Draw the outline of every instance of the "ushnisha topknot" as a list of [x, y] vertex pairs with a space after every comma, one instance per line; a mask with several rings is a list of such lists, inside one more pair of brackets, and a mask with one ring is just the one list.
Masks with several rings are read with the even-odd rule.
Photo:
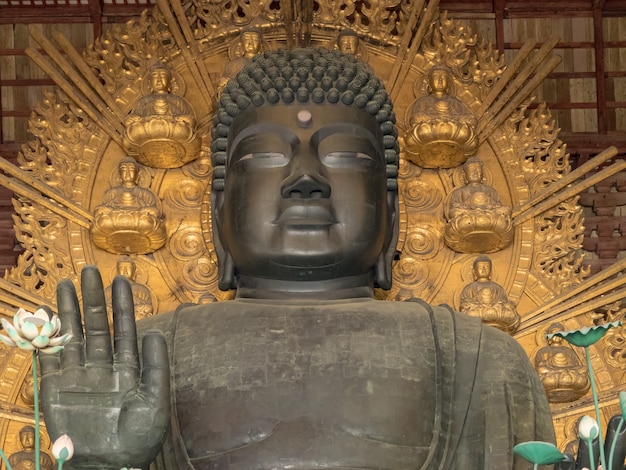
[[213, 169], [213, 191], [223, 191], [227, 164], [228, 131], [233, 119], [250, 106], [283, 103], [340, 103], [361, 108], [376, 118], [380, 125], [385, 155], [388, 191], [397, 191], [397, 181], [399, 148], [397, 138], [396, 120], [391, 101], [382, 83], [368, 66], [349, 54], [318, 48], [269, 51], [255, 57], [232, 79], [228, 82], [221, 94], [217, 111], [213, 123], [211, 148]]

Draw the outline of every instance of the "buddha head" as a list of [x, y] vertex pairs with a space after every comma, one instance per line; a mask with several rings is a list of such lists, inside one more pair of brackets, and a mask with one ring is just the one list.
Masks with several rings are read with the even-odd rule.
[[359, 44], [359, 38], [357, 34], [353, 31], [349, 29], [345, 29], [340, 32], [338, 36], [337, 43], [338, 50], [342, 53], [356, 55], [358, 50]]
[[471, 157], [464, 163], [463, 167], [463, 171], [465, 179], [468, 184], [478, 184], [482, 183], [484, 174], [483, 169], [483, 164], [481, 160], [475, 157]]
[[484, 255], [479, 255], [475, 260], [473, 264], [473, 270], [476, 280], [481, 281], [491, 280], [492, 262], [490, 258]]
[[118, 260], [116, 266], [118, 274], [124, 276], [129, 280], [134, 281], [136, 277], [136, 265], [134, 261], [129, 256], [124, 256]]
[[251, 58], [260, 52], [261, 48], [261, 31], [257, 28], [251, 27], [243, 30], [240, 36], [240, 41], [243, 52], [244, 57]]
[[149, 74], [150, 84], [150, 89], [152, 93], [157, 94], [166, 94], [170, 92], [171, 79], [172, 79], [171, 71], [169, 69], [164, 63], [158, 63], [150, 68]]
[[294, 49], [268, 52], [253, 59], [223, 90], [213, 129], [212, 152], [214, 171], [212, 202], [214, 226], [213, 236], [219, 258], [220, 288], [241, 287], [252, 280], [269, 280], [277, 284], [298, 284], [297, 289], [323, 289], [328, 283], [367, 284], [390, 288], [391, 267], [398, 230], [396, 217], [398, 152], [395, 119], [390, 100], [380, 80], [351, 55], [319, 49]]
[[20, 442], [24, 450], [30, 451], [34, 449], [35, 431], [34, 427], [30, 426], [24, 426], [19, 433]]
[[442, 96], [448, 93], [449, 87], [450, 75], [450, 71], [447, 67], [443, 66], [434, 66], [429, 72], [428, 80], [429, 86], [431, 93], [437, 96]]
[[131, 157], [127, 157], [122, 159], [118, 165], [118, 171], [123, 185], [129, 187], [135, 186], [139, 175], [139, 170], [137, 162]]
[[[550, 325], [547, 331], [546, 335], [553, 335], [556, 333], [566, 331], [566, 329], [562, 323], [557, 322]], [[563, 338], [555, 335], [556, 336], [551, 336], [548, 340], [548, 344], [554, 346], [561, 346], [563, 343]]]

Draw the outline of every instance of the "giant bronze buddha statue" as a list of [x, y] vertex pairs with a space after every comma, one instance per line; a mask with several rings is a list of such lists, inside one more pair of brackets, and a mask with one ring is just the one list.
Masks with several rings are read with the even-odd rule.
[[212, 209], [221, 289], [237, 288], [235, 300], [201, 305], [181, 305], [176, 311], [144, 319], [136, 325], [143, 344], [139, 361], [129, 281], [117, 276], [113, 284], [114, 342], [109, 336], [102, 282], [94, 266], [82, 271], [84, 334], [75, 287], [67, 280], [58, 286], [58, 307], [65, 331], [75, 336], [58, 358], [42, 357], [42, 397], [47, 428], [53, 439], [66, 432], [74, 439], [76, 452], [71, 464], [78, 468], [144, 467], [154, 459], [167, 468], [238, 470], [304, 469], [526, 469], [531, 465], [513, 456], [512, 447], [523, 440], [554, 440], [549, 407], [542, 387], [522, 348], [509, 336], [470, 317], [419, 301], [387, 302], [374, 299], [374, 287], [389, 288], [398, 230], [397, 181], [398, 145], [392, 104], [380, 80], [352, 56], [319, 49], [272, 50], [251, 60], [224, 89], [214, 123], [212, 149], [213, 164]]

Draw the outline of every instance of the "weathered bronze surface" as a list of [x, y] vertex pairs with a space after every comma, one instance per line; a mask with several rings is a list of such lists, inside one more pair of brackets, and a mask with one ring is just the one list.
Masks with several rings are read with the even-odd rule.
[[[489, 255], [493, 264], [492, 280], [503, 288], [522, 320], [513, 336], [532, 359], [545, 344], [545, 331], [557, 319], [569, 330], [588, 325], [602, 316], [614, 321], [624, 317], [624, 311], [611, 305], [624, 297], [622, 277], [611, 278], [623, 265], [586, 281], [581, 252], [583, 217], [575, 197], [593, 178], [576, 181], [601, 161], [591, 162], [572, 172], [549, 110], [543, 105], [529, 109], [531, 92], [559, 61], [548, 54], [557, 41], [549, 40], [535, 53], [530, 43], [507, 65], [494, 47], [478, 37], [468, 23], [438, 11], [437, 1], [387, 1], [384, 7], [359, 1], [346, 8], [331, 0], [276, 2], [158, 0], [158, 8], [123, 26], [110, 27], [81, 57], [63, 38], [54, 38], [65, 53], [60, 55], [51, 41], [33, 32], [46, 57], [29, 48], [28, 53], [60, 86], [35, 107], [30, 126], [35, 137], [19, 156], [20, 169], [7, 165], [2, 170], [14, 176], [16, 235], [25, 252], [2, 282], [2, 300], [14, 306], [32, 306], [53, 301], [58, 280], [69, 279], [79, 283], [84, 265], [98, 264], [107, 290], [117, 270], [119, 255], [98, 247], [90, 235], [95, 210], [110, 189], [119, 187], [118, 164], [127, 156], [123, 144], [128, 128], [125, 123], [142, 98], [153, 98], [148, 83], [152, 66], [165, 63], [172, 76], [170, 96], [183, 98], [197, 120], [196, 132], [202, 143], [197, 159], [176, 169], [142, 167], [136, 185], [152, 191], [164, 214], [165, 244], [144, 256], [136, 246], [128, 252], [136, 268], [137, 282], [151, 289], [155, 318], [185, 303], [220, 303], [233, 297], [235, 292], [218, 290], [219, 282], [232, 282], [217, 275], [220, 246], [215, 247], [210, 196], [213, 176], [210, 124], [216, 116], [217, 90], [227, 65], [242, 54], [242, 32], [251, 30], [247, 48], [263, 52], [296, 45], [340, 48], [354, 55], [354, 32], [358, 38], [357, 54], [387, 87], [394, 101], [401, 147], [398, 174], [398, 242], [394, 248], [390, 290], [375, 289], [375, 297], [389, 301], [420, 298], [431, 304], [449, 304], [459, 310], [462, 289], [474, 280], [472, 263], [476, 256], [457, 252], [444, 243], [446, 200], [452, 191], [465, 185], [462, 168], [424, 168], [408, 160], [404, 140], [411, 130], [408, 120], [412, 103], [430, 95], [426, 85], [433, 69], [448, 68], [448, 96], [460, 101], [478, 121], [475, 131], [485, 181], [497, 194], [503, 206], [512, 208], [512, 242]], [[623, 329], [613, 329], [593, 349], [605, 421], [619, 410], [616, 394], [623, 386], [626, 367]], [[19, 392], [31, 362], [20, 353], [0, 349], [0, 401], [25, 405]], [[588, 394], [573, 403], [551, 405], [559, 446], [563, 449], [576, 438], [576, 420], [592, 404]], [[16, 414], [2, 432], [6, 449], [13, 451], [23, 417]], [[474, 253], [487, 253], [492, 245], [477, 243]], [[129, 218], [138, 220], [137, 210]]]

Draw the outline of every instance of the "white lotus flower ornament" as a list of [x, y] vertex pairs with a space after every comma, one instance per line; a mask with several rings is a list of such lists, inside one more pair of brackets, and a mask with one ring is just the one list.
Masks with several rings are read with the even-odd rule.
[[52, 447], [51, 452], [57, 461], [60, 460], [66, 461], [71, 459], [74, 454], [74, 447], [73, 443], [71, 439], [67, 434], [63, 434], [55, 441]]
[[46, 354], [52, 354], [61, 350], [67, 342], [71, 339], [71, 335], [67, 334], [59, 336], [59, 333], [61, 324], [58, 315], [53, 314], [42, 308], [37, 309], [34, 313], [29, 312], [22, 308], [19, 308], [13, 319], [13, 324], [4, 318], [0, 319], [2, 326], [9, 336], [0, 335], [0, 340], [8, 346], [17, 347], [24, 350], [33, 351], [37, 350]]

